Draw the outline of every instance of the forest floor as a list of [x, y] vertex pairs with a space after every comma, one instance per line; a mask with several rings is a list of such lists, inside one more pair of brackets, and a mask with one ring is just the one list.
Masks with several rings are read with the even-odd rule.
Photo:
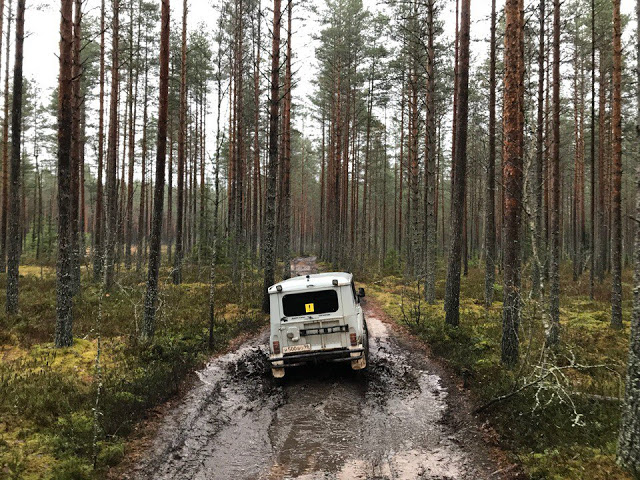
[[[185, 270], [183, 285], [172, 286], [166, 269], [162, 271], [161, 306], [156, 339], [150, 347], [137, 343], [144, 290], [144, 272], [120, 271], [116, 288], [101, 299], [101, 289], [87, 278], [76, 298], [73, 348], [55, 350], [52, 343], [55, 320], [55, 267], [21, 266], [21, 314], [13, 317], [0, 316], [0, 478], [96, 478], [128, 476], [138, 478], [210, 477], [208, 471], [227, 472], [229, 478], [513, 478], [521, 472], [518, 463], [532, 479], [629, 479], [615, 464], [620, 395], [623, 391], [630, 318], [631, 272], [624, 272], [624, 330], [609, 328], [609, 280], [596, 285], [595, 300], [588, 300], [588, 274], [572, 283], [569, 269], [562, 269], [562, 344], [555, 352], [544, 351], [543, 305], [525, 298], [522, 321], [521, 362], [512, 372], [500, 366], [501, 286], [495, 286], [496, 300], [488, 311], [483, 305], [483, 270], [473, 266], [462, 282], [460, 328], [447, 328], [442, 310], [445, 272], [438, 272], [437, 305], [425, 305], [419, 285], [393, 272], [356, 275], [356, 281], [366, 279], [368, 299], [364, 307], [373, 335], [370, 370], [362, 375], [347, 368], [304, 368], [290, 373], [283, 384], [274, 384], [266, 364], [266, 317], [258, 311], [262, 280], [254, 271], [233, 285], [227, 268], [220, 268], [214, 357], [207, 348], [208, 268]], [[554, 368], [553, 381], [539, 382], [476, 415], [474, 408], [515, 390]], [[94, 407], [98, 382], [102, 381], [98, 437], [94, 442]], [[102, 337], [100, 378], [95, 371], [98, 331]], [[4, 311], [4, 296], [0, 296], [0, 311]], [[100, 303], [104, 317], [97, 321]]]
[[[367, 291], [388, 315], [425, 343], [434, 356], [457, 375], [476, 407], [483, 407], [493, 400], [504, 395], [508, 397], [482, 409], [479, 417], [496, 429], [501, 447], [512, 453], [512, 460], [522, 465], [527, 475], [532, 479], [619, 480], [631, 478], [615, 464], [621, 396], [624, 390], [631, 309], [632, 271], [625, 271], [623, 276], [624, 328], [618, 331], [610, 327], [610, 278], [596, 284], [594, 300], [589, 300], [589, 276], [588, 271], [576, 281], [571, 280], [570, 264], [562, 268], [561, 325], [561, 343], [555, 351], [545, 350], [543, 317], [547, 304], [524, 297], [521, 324], [521, 362], [512, 370], [505, 369], [500, 362], [502, 307], [502, 285], [496, 284], [494, 304], [488, 310], [484, 306], [484, 270], [471, 267], [467, 276], [462, 277], [460, 326], [454, 329], [446, 325], [443, 312], [444, 272], [440, 272], [436, 290], [437, 302], [431, 306], [422, 301], [422, 284], [409, 284], [400, 276], [387, 274], [373, 278], [367, 286]], [[523, 291], [527, 292], [528, 285], [525, 271]]]
[[[0, 479], [67, 479], [104, 478], [105, 471], [122, 460], [126, 452], [126, 439], [136, 432], [141, 423], [154, 409], [179, 392], [190, 372], [204, 365], [211, 355], [208, 345], [208, 268], [185, 268], [182, 285], [171, 284], [168, 267], [161, 272], [160, 306], [155, 340], [150, 346], [138, 343], [145, 289], [146, 270], [120, 270], [113, 290], [102, 297], [99, 285], [93, 282], [83, 266], [82, 290], [74, 298], [74, 345], [68, 348], [54, 349], [53, 342], [55, 323], [55, 267], [20, 266], [20, 314], [9, 318], [5, 315], [4, 295], [0, 295], [0, 446]], [[248, 275], [233, 287], [227, 269], [221, 268], [218, 273], [217, 301], [214, 351], [226, 351], [231, 340], [264, 329], [268, 317], [259, 311], [261, 280], [257, 275]], [[101, 387], [99, 402], [98, 433], [94, 438], [94, 412], [98, 383]], [[101, 337], [101, 373], [96, 375], [97, 334]], [[6, 276], [0, 277], [0, 289], [4, 290]], [[99, 322], [100, 303], [104, 314]]]
[[[281, 383], [273, 379], [267, 363], [267, 331], [246, 341], [235, 350], [211, 360], [181, 399], [167, 408], [150, 429], [150, 435], [132, 444], [135, 455], [112, 473], [113, 478], [150, 479], [283, 479], [287, 478], [312, 479], [486, 479], [515, 478], [517, 470], [495, 446], [495, 433], [472, 418], [470, 405], [457, 386], [456, 378], [431, 360], [424, 346], [383, 313], [374, 299], [363, 303], [371, 338], [369, 369], [364, 372], [354, 372], [345, 364], [322, 364], [289, 370]], [[293, 263], [296, 272], [304, 274], [314, 270], [313, 259], [296, 259]]]

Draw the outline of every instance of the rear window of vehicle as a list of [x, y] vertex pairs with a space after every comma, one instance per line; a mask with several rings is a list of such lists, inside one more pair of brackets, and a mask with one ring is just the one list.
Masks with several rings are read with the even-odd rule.
[[313, 314], [319, 314], [335, 312], [338, 310], [338, 298], [336, 290], [324, 290], [320, 291], [316, 291], [284, 295], [282, 302], [285, 316], [299, 316]]

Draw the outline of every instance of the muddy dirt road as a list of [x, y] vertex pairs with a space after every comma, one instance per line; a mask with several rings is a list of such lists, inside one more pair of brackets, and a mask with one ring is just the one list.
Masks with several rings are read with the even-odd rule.
[[[266, 357], [267, 332], [246, 342], [237, 350], [215, 359], [199, 372], [196, 384], [164, 418], [146, 455], [130, 474], [129, 479], [265, 479], [269, 480], [286, 479], [487, 479], [502, 478], [474, 422], [465, 420], [468, 415], [460, 412], [460, 401], [453, 401], [436, 372], [438, 368], [410, 339], [382, 320], [382, 313], [370, 302], [364, 306], [370, 333], [370, 368], [365, 372], [353, 372], [347, 364], [333, 364], [289, 370], [283, 383], [272, 380]], [[305, 274], [315, 269], [311, 258], [299, 262]]]

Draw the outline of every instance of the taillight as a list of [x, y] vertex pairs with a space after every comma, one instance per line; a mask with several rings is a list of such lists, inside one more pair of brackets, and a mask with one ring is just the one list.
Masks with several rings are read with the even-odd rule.
[[273, 344], [273, 350], [274, 354], [280, 354], [280, 342], [278, 341], [274, 341]]
[[351, 346], [356, 346], [357, 342], [356, 335], [356, 333], [350, 333], [350, 338]]

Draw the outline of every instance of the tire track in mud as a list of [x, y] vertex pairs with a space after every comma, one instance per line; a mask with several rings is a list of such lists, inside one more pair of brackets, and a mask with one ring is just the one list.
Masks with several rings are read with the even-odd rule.
[[501, 478], [490, 473], [498, 468], [490, 461], [487, 446], [468, 447], [468, 428], [458, 429], [448, 422], [448, 393], [424, 352], [400, 343], [397, 331], [378, 319], [370, 304], [364, 307], [371, 337], [369, 368], [363, 372], [354, 372], [345, 364], [321, 364], [288, 370], [283, 382], [272, 379], [267, 359], [267, 332], [246, 342], [235, 351], [214, 359], [198, 373], [198, 383], [163, 420], [148, 451], [128, 477], [138, 479], [263, 479], [267, 480], [300, 479], [305, 480], [328, 479], [342, 480], [363, 479], [435, 479], [444, 480]]

